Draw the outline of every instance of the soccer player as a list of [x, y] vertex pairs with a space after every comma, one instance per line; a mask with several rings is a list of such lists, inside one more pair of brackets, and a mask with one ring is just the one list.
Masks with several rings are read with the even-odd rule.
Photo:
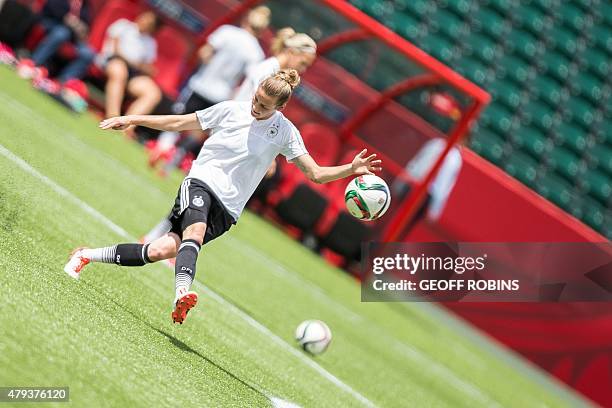
[[[251, 101], [260, 83], [268, 77], [283, 69], [296, 69], [300, 75], [315, 61], [317, 46], [315, 41], [305, 33], [296, 33], [290, 26], [278, 30], [271, 44], [271, 51], [273, 56], [247, 69], [245, 78], [233, 99], [240, 101]], [[145, 243], [150, 242], [162, 236], [170, 230], [172, 214], [170, 214], [151, 229], [142, 239]], [[273, 175], [276, 170], [275, 162], [269, 169], [269, 174]], [[172, 263], [170, 258], [169, 263]]]
[[250, 102], [226, 101], [200, 111], [183, 115], [139, 115], [114, 117], [100, 122], [100, 128], [121, 130], [134, 124], [161, 130], [184, 130], [197, 129], [210, 130], [211, 134], [203, 146], [189, 173], [180, 186], [172, 211], [172, 228], [170, 232], [148, 244], [129, 243], [94, 249], [77, 248], [64, 268], [65, 272], [78, 279], [83, 268], [91, 262], [115, 263], [124, 266], [140, 266], [153, 262], [175, 257], [175, 297], [172, 315], [173, 321], [182, 324], [189, 310], [197, 304], [198, 295], [190, 289], [196, 270], [196, 261], [202, 245], [222, 235], [236, 223], [246, 203], [277, 155], [282, 153], [288, 161], [297, 165], [311, 181], [318, 183], [325, 183], [342, 178], [381, 171], [381, 163], [374, 154], [367, 156], [365, 148], [350, 163], [338, 166], [322, 167], [308, 154], [298, 130], [281, 112], [301, 78], [296, 70], [282, 70], [262, 81]]

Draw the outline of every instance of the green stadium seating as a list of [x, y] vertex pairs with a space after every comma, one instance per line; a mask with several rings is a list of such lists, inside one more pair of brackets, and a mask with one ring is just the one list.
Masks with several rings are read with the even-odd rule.
[[602, 82], [598, 78], [591, 74], [587, 72], [582, 72], [570, 80], [570, 88], [575, 92], [581, 95], [590, 100], [593, 104], [597, 105], [601, 102], [602, 92]]
[[591, 169], [585, 173], [579, 178], [579, 182], [588, 194], [600, 200], [604, 205], [609, 203], [612, 196], [612, 186], [610, 183], [610, 178], [600, 171], [596, 169]]
[[560, 25], [557, 25], [548, 30], [546, 38], [552, 46], [563, 53], [570, 58], [573, 58], [579, 49], [580, 47], [579, 40], [574, 32]]
[[610, 34], [610, 27], [606, 27], [603, 25], [594, 25], [587, 33], [588, 39], [589, 37], [591, 47], [600, 47], [607, 51], [608, 55], [612, 55], [612, 37]]
[[504, 165], [504, 169], [513, 176], [524, 183], [530, 185], [535, 181], [537, 173], [538, 163], [536, 160], [520, 151], [513, 151], [508, 157], [506, 162]]
[[[350, 0], [355, 4], [454, 69], [492, 93], [492, 103], [484, 111], [470, 142], [472, 149], [567, 211], [612, 238], [612, 183], [612, 2], [608, 0], [479, 0], [439, 0], [435, 2], [423, 0]], [[344, 57], [357, 72], [360, 65], [356, 54]], [[427, 117], [427, 112], [419, 111], [418, 105], [412, 106], [409, 99], [401, 99], [404, 105]], [[379, 67], [376, 73], [393, 76]]]
[[540, 35], [542, 31], [552, 23], [552, 19], [546, 16], [546, 13], [537, 8], [537, 6], [533, 6], [527, 3], [521, 3], [517, 8], [513, 10], [513, 18], [518, 24], [522, 28], [527, 30], [536, 36]]
[[572, 65], [567, 57], [557, 51], [549, 50], [544, 54], [542, 55], [537, 64], [541, 67], [544, 74], [550, 75], [562, 83], [566, 81], [568, 77], [576, 71], [576, 68]]
[[605, 145], [599, 145], [592, 149], [590, 149], [587, 155], [592, 162], [597, 165], [599, 169], [605, 171], [612, 176], [612, 148]]
[[505, 54], [496, 63], [499, 73], [503, 76], [511, 79], [520, 84], [525, 82], [535, 74], [535, 69], [522, 59], [514, 55], [509, 54]]
[[581, 201], [582, 216], [582, 220], [584, 221], [593, 228], [597, 230], [601, 230], [602, 229], [605, 217], [605, 209], [600, 203], [595, 200], [588, 197], [584, 197]]
[[471, 20], [472, 26], [477, 30], [488, 34], [493, 38], [498, 39], [508, 30], [509, 26], [508, 22], [504, 17], [489, 9], [485, 8], [481, 8], [471, 13], [469, 17]]
[[486, 130], [482, 130], [474, 134], [471, 141], [471, 145], [475, 151], [493, 163], [498, 163], [504, 155], [506, 148], [506, 142], [498, 136]]
[[580, 57], [581, 63], [602, 79], [606, 79], [610, 73], [611, 58], [603, 52], [598, 49], [588, 47], [583, 53]]
[[558, 176], [553, 172], [548, 172], [539, 176], [538, 180], [536, 182], [536, 188], [539, 193], [564, 209], [569, 209], [573, 196], [572, 191], [573, 189], [571, 184]]
[[503, 79], [497, 79], [491, 86], [489, 90], [493, 98], [493, 102], [500, 102], [510, 109], [516, 109], [519, 105], [521, 103], [522, 97], [520, 88], [513, 82], [508, 81]]
[[513, 116], [511, 112], [507, 109], [498, 104], [493, 104], [488, 106], [483, 113], [481, 118], [483, 125], [489, 127], [498, 133], [503, 135], [511, 129]]
[[554, 132], [557, 141], [564, 144], [567, 147], [572, 149], [577, 155], [582, 155], [587, 145], [586, 131], [582, 128], [574, 125], [574, 124], [566, 122], [561, 122], [556, 128]]
[[566, 25], [574, 30], [579, 33], [586, 27], [588, 18], [586, 18], [584, 13], [582, 9], [568, 1], [563, 6], [553, 10], [554, 13], [558, 14], [560, 18]]
[[494, 62], [499, 53], [498, 50], [498, 44], [491, 37], [477, 33], [474, 33], [462, 39], [470, 53], [476, 56], [483, 62], [490, 65]]
[[574, 96], [564, 103], [562, 107], [567, 117], [572, 118], [573, 121], [579, 124], [587, 129], [591, 126], [595, 118], [595, 112], [593, 106], [588, 102], [580, 97]]
[[536, 38], [528, 32], [515, 28], [505, 35], [503, 39], [506, 49], [512, 52], [517, 53], [527, 60], [530, 60], [535, 57], [538, 52], [541, 48], [541, 46]]
[[436, 27], [441, 32], [445, 34], [448, 38], [456, 40], [461, 35], [467, 31], [468, 27], [462, 19], [450, 11], [443, 9], [438, 9], [437, 12], [429, 16], [428, 17], [430, 24]]
[[552, 149], [546, 157], [549, 166], [556, 170], [560, 174], [570, 181], [573, 181], [578, 174], [580, 170], [582, 170], [584, 166], [576, 155], [564, 147], [557, 146]]
[[512, 131], [511, 139], [515, 145], [530, 154], [536, 159], [540, 160], [550, 144], [550, 140], [540, 131], [532, 127], [521, 127]]
[[555, 123], [556, 117], [554, 109], [548, 105], [536, 99], [533, 99], [521, 107], [522, 114], [527, 123], [537, 126], [540, 130], [547, 132]]
[[562, 88], [561, 84], [556, 81], [555, 80], [545, 76], [542, 76], [538, 78], [537, 86], [534, 90], [534, 94], [549, 104], [550, 106], [555, 107], [564, 99], [568, 99], [569, 95], [568, 91]]

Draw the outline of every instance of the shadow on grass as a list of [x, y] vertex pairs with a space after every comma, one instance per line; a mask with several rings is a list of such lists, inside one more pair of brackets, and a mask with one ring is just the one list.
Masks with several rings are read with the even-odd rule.
[[110, 297], [100, 289], [93, 286], [89, 286], [95, 291], [129, 314], [135, 319], [141, 322], [153, 330], [166, 337], [172, 345], [186, 352], [191, 353], [229, 376], [262, 397], [269, 401], [270, 400], [268, 396], [256, 387], [246, 381], [241, 379], [231, 372], [201, 353], [182, 341], [162, 330], [155, 327], [147, 321], [141, 318], [128, 308]]

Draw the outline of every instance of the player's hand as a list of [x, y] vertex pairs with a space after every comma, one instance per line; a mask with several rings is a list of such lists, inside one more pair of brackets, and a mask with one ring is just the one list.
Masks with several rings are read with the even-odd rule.
[[381, 166], [382, 162], [381, 160], [376, 160], [376, 154], [372, 154], [366, 157], [367, 149], [363, 149], [360, 153], [357, 154], [353, 160], [351, 165], [354, 175], [375, 174], [372, 172], [377, 172], [382, 170]]
[[114, 117], [106, 119], [100, 122], [99, 127], [104, 130], [110, 130], [108, 129], [119, 130], [124, 130], [128, 128], [131, 124], [129, 116], [120, 116], [118, 117]]

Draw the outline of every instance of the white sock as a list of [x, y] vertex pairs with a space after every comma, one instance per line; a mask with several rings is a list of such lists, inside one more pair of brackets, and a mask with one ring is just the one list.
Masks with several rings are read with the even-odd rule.
[[81, 252], [83, 257], [88, 259], [93, 262], [111, 263], [115, 263], [115, 259], [117, 247], [117, 245], [113, 245], [115, 246], [101, 248], [83, 249]]

